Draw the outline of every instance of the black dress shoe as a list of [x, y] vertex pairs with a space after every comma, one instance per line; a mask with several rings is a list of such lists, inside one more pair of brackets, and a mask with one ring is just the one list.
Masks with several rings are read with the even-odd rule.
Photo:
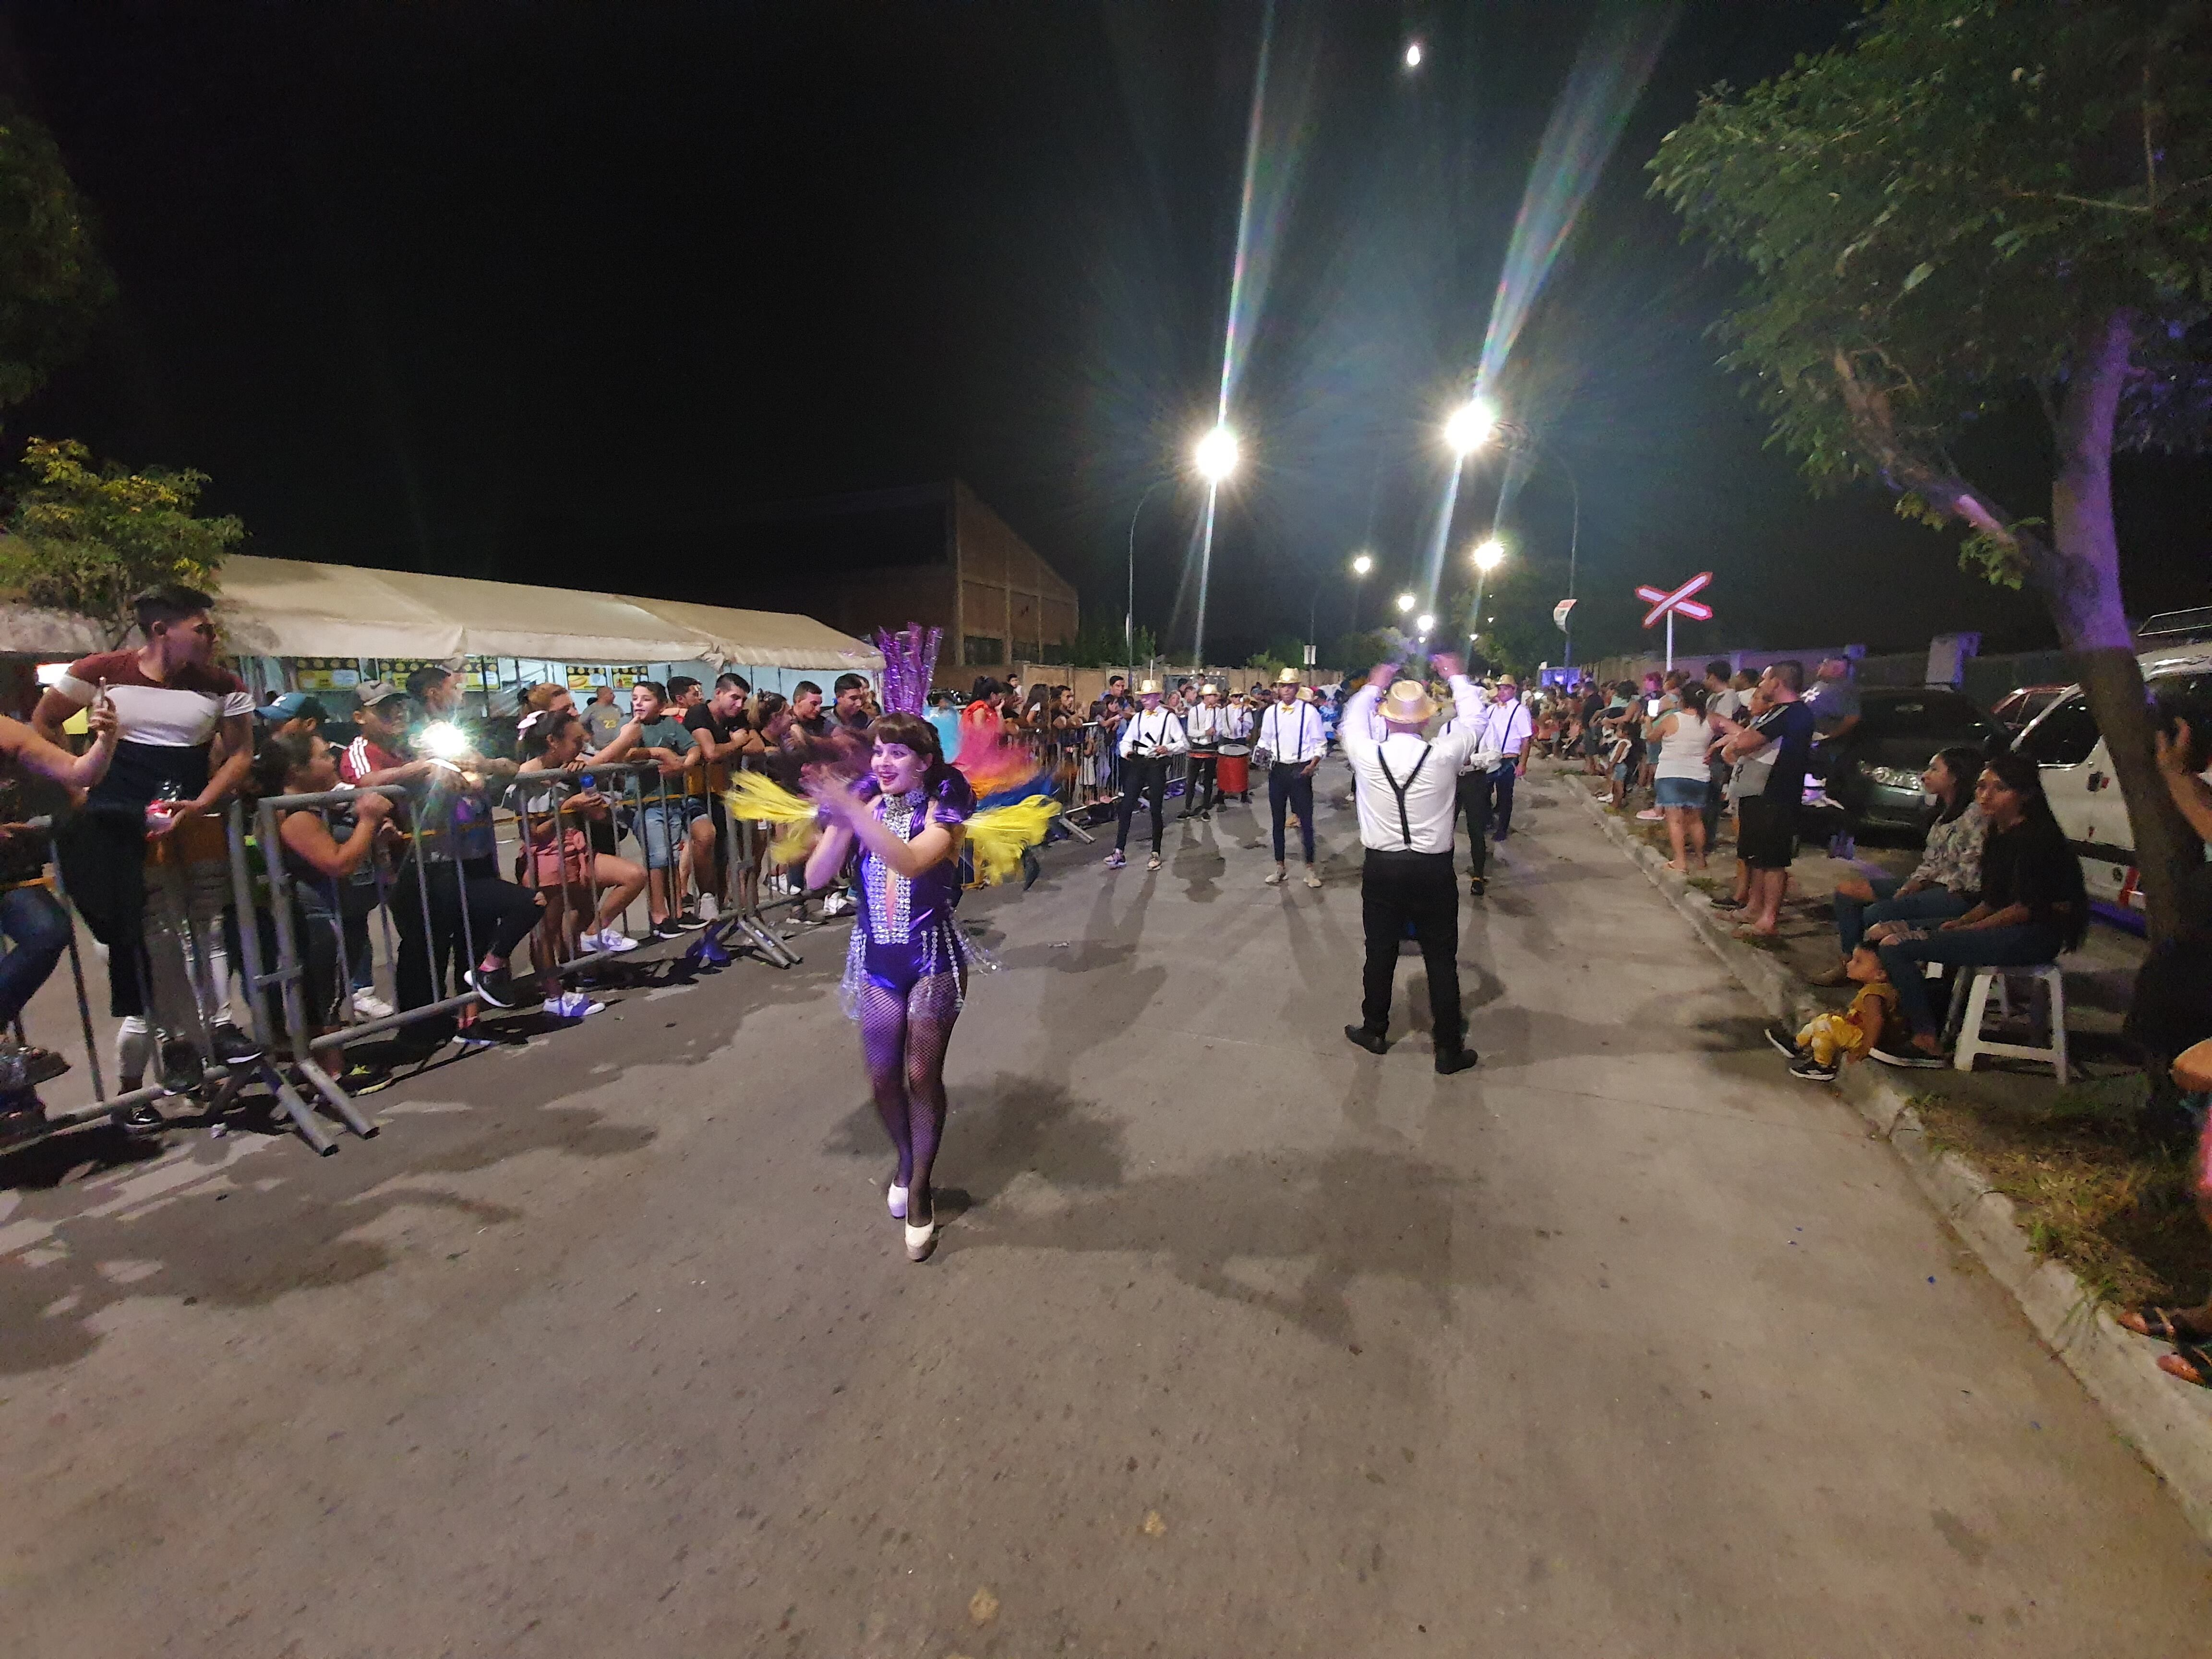
[[1478, 1063], [1479, 1056], [1475, 1049], [1462, 1048], [1437, 1050], [1434, 1060], [1435, 1072], [1439, 1075], [1450, 1075], [1473, 1067]]
[[1387, 1052], [1389, 1045], [1387, 1036], [1383, 1034], [1372, 1031], [1362, 1025], [1346, 1025], [1345, 1034], [1351, 1042], [1373, 1054], [1380, 1055]]

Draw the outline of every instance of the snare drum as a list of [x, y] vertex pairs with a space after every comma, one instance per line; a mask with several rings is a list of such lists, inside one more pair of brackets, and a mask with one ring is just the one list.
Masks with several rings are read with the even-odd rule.
[[1219, 748], [1217, 781], [1219, 792], [1224, 795], [1243, 795], [1249, 792], [1249, 745], [1239, 743], [1224, 743]]

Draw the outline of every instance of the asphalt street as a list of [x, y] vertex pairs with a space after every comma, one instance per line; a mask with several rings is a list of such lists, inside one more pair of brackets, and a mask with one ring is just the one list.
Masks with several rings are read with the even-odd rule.
[[1170, 830], [1169, 867], [1104, 872], [1098, 848], [1052, 848], [1037, 888], [970, 899], [1004, 971], [977, 976], [952, 1046], [938, 1255], [911, 1267], [878, 1194], [891, 1165], [835, 994], [844, 927], [813, 931], [794, 971], [745, 963], [692, 986], [632, 993], [582, 1028], [446, 1064], [372, 1101], [386, 1132], [323, 1160], [283, 1137], [186, 1130], [136, 1151], [103, 1129], [0, 1161], [0, 1649], [16, 1659], [118, 1656], [785, 1655], [838, 1659], [1018, 1659], [1035, 1655], [2076, 1656], [2203, 1651], [2212, 1572], [2178, 1509], [1844, 1104], [1784, 1075], [1752, 1003], [1559, 786], [1531, 779], [1486, 899], [1464, 907], [1462, 957], [1478, 1069], [1435, 1077], [1418, 957], [1402, 962], [1390, 1054], [1352, 1048], [1360, 933], [1354, 819], [1325, 806], [1326, 888], [1264, 888], [1263, 805]]

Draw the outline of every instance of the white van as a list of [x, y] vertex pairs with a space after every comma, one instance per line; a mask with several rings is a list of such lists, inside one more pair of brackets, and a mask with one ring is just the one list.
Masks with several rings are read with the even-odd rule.
[[[2039, 763], [2045, 792], [2061, 827], [2081, 857], [2089, 897], [2141, 912], [2144, 909], [2130, 823], [2085, 693], [2077, 684], [2069, 689], [2022, 732], [2013, 746]], [[2188, 645], [2142, 653], [2139, 657], [2150, 696], [2179, 694], [2212, 700], [2212, 646]], [[2154, 638], [2155, 617], [2144, 635]]]

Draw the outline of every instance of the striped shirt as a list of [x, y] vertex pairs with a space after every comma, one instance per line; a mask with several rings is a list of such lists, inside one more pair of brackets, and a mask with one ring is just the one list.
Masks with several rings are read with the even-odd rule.
[[72, 702], [89, 707], [105, 690], [115, 707], [119, 728], [116, 753], [106, 775], [90, 793], [86, 805], [94, 809], [140, 811], [173, 785], [176, 798], [191, 800], [205, 790], [210, 775], [210, 751], [217, 727], [225, 717], [251, 717], [254, 700], [237, 674], [216, 665], [185, 665], [169, 681], [155, 680], [142, 669], [136, 649], [88, 655], [72, 663], [55, 684], [58, 690]]

